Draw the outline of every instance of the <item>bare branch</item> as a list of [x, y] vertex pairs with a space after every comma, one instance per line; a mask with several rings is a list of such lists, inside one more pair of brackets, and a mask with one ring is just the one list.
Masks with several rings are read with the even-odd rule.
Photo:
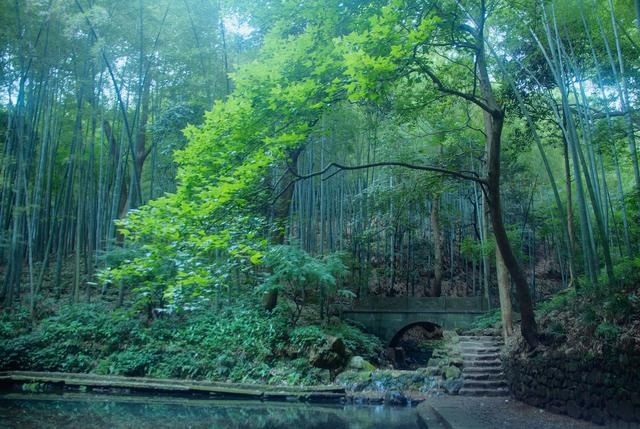
[[472, 181], [482, 185], [486, 184], [485, 180], [480, 177], [474, 172], [465, 172], [446, 169], [441, 167], [433, 166], [417, 165], [404, 162], [390, 161], [383, 161], [374, 163], [364, 164], [353, 166], [348, 166], [333, 162], [327, 165], [321, 170], [304, 175], [299, 174], [294, 171], [289, 171], [299, 180], [305, 180], [314, 177], [323, 175], [334, 168], [340, 171], [350, 171], [381, 167], [400, 167], [415, 170], [432, 172], [454, 177], [459, 179]]
[[434, 166], [416, 165], [404, 162], [386, 161], [352, 166], [348, 166], [333, 162], [326, 166], [321, 170], [304, 175], [299, 174], [289, 166], [289, 171], [296, 179], [292, 181], [273, 198], [272, 205], [276, 201], [292, 186], [297, 182], [311, 178], [324, 175], [334, 168], [335, 170], [328, 176], [321, 180], [327, 180], [334, 176], [338, 173], [344, 171], [351, 171], [381, 167], [400, 167], [415, 170], [437, 173], [463, 180], [471, 181], [479, 184], [485, 193], [486, 180], [473, 171], [456, 171]]

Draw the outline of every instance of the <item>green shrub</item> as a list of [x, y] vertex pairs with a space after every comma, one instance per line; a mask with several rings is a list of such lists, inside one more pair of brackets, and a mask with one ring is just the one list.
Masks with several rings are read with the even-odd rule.
[[129, 348], [110, 354], [108, 357], [98, 363], [95, 372], [107, 374], [113, 374], [129, 376], [144, 376], [149, 374], [159, 360], [159, 356], [152, 350], [136, 348]]
[[326, 334], [318, 325], [311, 325], [309, 326], [297, 327], [290, 333], [290, 344], [300, 352], [306, 351], [314, 347], [322, 346], [326, 341]]
[[476, 319], [473, 324], [473, 328], [483, 329], [490, 328], [501, 322], [501, 314], [499, 309], [495, 309], [484, 314]]
[[618, 337], [619, 337], [621, 332], [621, 328], [613, 324], [607, 322], [603, 322], [598, 325], [595, 331], [595, 335], [600, 338], [608, 342], [615, 342]]
[[[374, 357], [382, 347], [378, 340], [350, 325], [336, 323], [326, 327], [314, 325], [300, 326], [292, 330], [286, 316], [277, 312], [267, 314], [256, 304], [247, 301], [220, 312], [206, 311], [168, 315], [148, 323], [136, 316], [120, 310], [113, 311], [98, 305], [63, 306], [57, 315], [42, 320], [32, 332], [14, 325], [21, 322], [0, 320], [0, 331], [4, 338], [0, 343], [0, 370], [32, 370], [74, 372], [92, 372], [102, 374], [239, 381], [248, 382], [274, 382], [292, 384], [314, 384], [326, 375], [311, 366], [303, 352], [315, 345], [321, 345], [328, 334], [343, 338], [349, 353]], [[299, 358], [290, 356], [291, 345], [300, 350]]]
[[368, 360], [377, 361], [383, 348], [383, 344], [379, 338], [373, 335], [366, 333], [354, 326], [347, 323], [338, 323], [327, 328], [327, 332], [332, 335], [342, 338], [345, 344], [347, 351], [350, 355], [358, 355], [363, 357]]
[[20, 311], [14, 313], [0, 312], [0, 340], [11, 339], [29, 332], [30, 325], [30, 321], [28, 313], [25, 311]]
[[575, 289], [566, 289], [559, 292], [547, 300], [542, 302], [537, 305], [537, 310], [542, 314], [547, 314], [553, 311], [558, 310], [564, 310], [576, 300], [576, 293]]
[[636, 289], [640, 288], [640, 257], [635, 258], [626, 258], [617, 263], [614, 267], [614, 273], [616, 278], [620, 281], [623, 288], [632, 289]]
[[339, 322], [323, 327], [316, 325], [311, 325], [297, 328], [293, 330], [290, 336], [290, 342], [299, 353], [307, 351], [312, 348], [322, 346], [326, 341], [326, 336], [329, 335], [343, 339], [346, 350], [349, 355], [359, 355], [370, 360], [377, 360], [382, 349], [382, 343], [376, 336], [365, 333], [353, 326], [346, 323]]
[[293, 308], [289, 312], [290, 321], [293, 326], [297, 324], [303, 309], [309, 302], [311, 297], [320, 304], [320, 314], [321, 318], [328, 314], [327, 307], [338, 297], [352, 298], [356, 296], [348, 289], [340, 288], [338, 279], [346, 273], [347, 269], [342, 260], [344, 256], [340, 253], [335, 253], [320, 257], [312, 256], [298, 246], [292, 245], [279, 245], [270, 247], [264, 258], [265, 265], [271, 269], [271, 273], [265, 279], [261, 287], [261, 291], [268, 291], [277, 290], [287, 297]]

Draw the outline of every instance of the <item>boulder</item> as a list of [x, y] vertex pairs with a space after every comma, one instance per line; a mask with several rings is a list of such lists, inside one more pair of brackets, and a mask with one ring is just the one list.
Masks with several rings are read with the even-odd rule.
[[347, 369], [351, 370], [362, 371], [367, 371], [371, 372], [376, 368], [369, 362], [360, 356], [353, 356], [349, 361], [347, 365]]
[[430, 367], [423, 368], [419, 368], [415, 371], [428, 377], [438, 377], [443, 375], [443, 371], [441, 367], [436, 367], [428, 366]]
[[349, 390], [354, 391], [361, 391], [369, 388], [372, 381], [371, 376], [371, 372], [363, 371], [348, 370], [340, 373], [335, 379], [335, 383], [344, 387]]
[[458, 357], [453, 357], [449, 359], [449, 364], [457, 367], [462, 368], [464, 364], [463, 359]]
[[319, 383], [324, 384], [326, 385], [330, 384], [332, 379], [332, 375], [330, 370], [325, 369], [318, 372]]
[[458, 367], [454, 366], [449, 366], [444, 369], [444, 373], [445, 379], [449, 380], [458, 379], [462, 376], [462, 372]]
[[434, 357], [430, 358], [427, 364], [428, 367], [437, 367], [445, 363], [445, 360], [440, 358], [432, 358]]
[[463, 381], [460, 379], [448, 379], [444, 381], [443, 380], [442, 386], [447, 394], [453, 395], [457, 395], [462, 387], [463, 387]]
[[385, 393], [385, 403], [389, 405], [396, 406], [403, 406], [407, 404], [408, 400], [400, 391], [390, 391]]
[[323, 345], [312, 348], [309, 353], [309, 361], [312, 366], [319, 368], [333, 370], [343, 367], [347, 357], [345, 344], [341, 338], [330, 336], [326, 336], [325, 341]]

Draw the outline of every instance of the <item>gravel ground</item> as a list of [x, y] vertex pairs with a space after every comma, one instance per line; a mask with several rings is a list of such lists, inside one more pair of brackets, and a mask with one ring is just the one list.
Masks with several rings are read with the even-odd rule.
[[578, 420], [566, 416], [554, 414], [525, 404], [516, 400], [503, 398], [470, 397], [458, 396], [445, 396], [426, 399], [426, 404], [430, 406], [447, 421], [453, 429], [597, 429], [606, 428], [614, 426], [599, 426], [586, 421]]

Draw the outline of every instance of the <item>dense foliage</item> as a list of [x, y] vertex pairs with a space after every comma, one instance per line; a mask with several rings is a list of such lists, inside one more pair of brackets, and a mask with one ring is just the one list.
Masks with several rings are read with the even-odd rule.
[[376, 338], [335, 320], [322, 327], [315, 325], [303, 326], [290, 330], [287, 316], [277, 313], [267, 317], [257, 306], [231, 306], [218, 313], [203, 311], [171, 316], [148, 322], [129, 311], [110, 311], [99, 305], [63, 306], [57, 314], [41, 321], [35, 329], [31, 329], [28, 317], [4, 316], [0, 323], [0, 367], [7, 369], [24, 369], [67, 372], [88, 372], [119, 375], [201, 379], [255, 383], [260, 382], [296, 385], [329, 382], [329, 372], [310, 366], [305, 356], [312, 350], [323, 347], [327, 335], [341, 337], [350, 355], [361, 355], [373, 360], [378, 359], [380, 344]]
[[500, 317], [505, 336], [511, 336], [513, 313], [518, 313], [528, 349], [586, 335], [604, 344], [621, 341], [636, 330], [640, 225], [640, 172], [637, 149], [640, 30], [631, 2], [618, 0], [519, 1], [317, 0], [268, 2], [188, 0], [179, 5], [171, 1], [78, 0], [74, 2], [1, 1], [0, 134], [5, 144], [0, 159], [0, 265], [3, 277], [0, 367], [295, 383], [319, 381], [325, 375], [309, 357], [338, 335], [349, 352], [376, 359], [382, 345], [340, 320], [341, 311], [366, 296], [482, 296], [489, 307], [501, 309], [481, 323], [490, 324]]

